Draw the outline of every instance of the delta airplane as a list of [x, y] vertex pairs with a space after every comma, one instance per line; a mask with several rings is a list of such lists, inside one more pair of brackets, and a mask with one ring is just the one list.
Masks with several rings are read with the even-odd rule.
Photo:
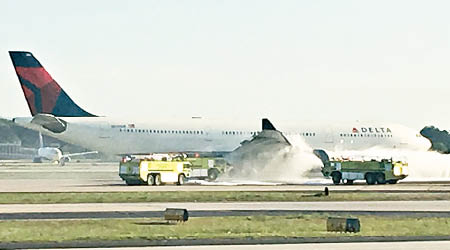
[[377, 147], [396, 149], [405, 149], [428, 150], [431, 145], [429, 141], [421, 136], [414, 130], [401, 125], [393, 124], [353, 123], [331, 124], [325, 124], [301, 122], [293, 123], [274, 123], [277, 128], [267, 119], [263, 119], [262, 129], [257, 121], [243, 123], [233, 120], [211, 120], [197, 117], [171, 120], [156, 119], [152, 116], [142, 117], [147, 121], [126, 121], [93, 115], [78, 106], [49, 74], [31, 52], [11, 51], [9, 53], [30, 110], [32, 117], [19, 117], [12, 120], [19, 125], [36, 130], [64, 141], [109, 154], [120, 155], [177, 152], [189, 152], [204, 153], [219, 152], [224, 153], [234, 151], [242, 145], [253, 141], [257, 137], [260, 141], [265, 139], [290, 145], [295, 144], [295, 138], [301, 138], [312, 148], [317, 148], [334, 151], [345, 150], [359, 150]]

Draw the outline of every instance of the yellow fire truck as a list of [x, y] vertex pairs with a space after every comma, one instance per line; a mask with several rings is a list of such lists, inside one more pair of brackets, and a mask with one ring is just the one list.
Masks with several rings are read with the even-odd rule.
[[155, 185], [161, 185], [165, 183], [175, 183], [178, 185], [182, 185], [186, 182], [186, 178], [190, 178], [192, 171], [192, 164], [187, 161], [170, 161], [147, 159], [139, 159], [123, 158], [119, 167], [119, 175], [121, 179], [125, 181], [127, 185], [136, 185], [140, 184]]
[[323, 150], [315, 149], [314, 153], [322, 160], [323, 166], [321, 171], [324, 177], [331, 177], [334, 184], [344, 183], [347, 184], [353, 184], [354, 180], [365, 180], [367, 184], [371, 185], [376, 184], [394, 184], [408, 176], [408, 164], [404, 161], [389, 159], [385, 158], [381, 159], [372, 159], [368, 160], [356, 159], [329, 158], [328, 154]]

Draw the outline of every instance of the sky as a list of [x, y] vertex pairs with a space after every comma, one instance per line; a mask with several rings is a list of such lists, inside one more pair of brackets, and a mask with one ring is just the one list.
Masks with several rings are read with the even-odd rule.
[[430, 124], [445, 129], [450, 129], [450, 28], [449, 1], [380, 0], [376, 1], [355, 0], [273, 1], [264, 0], [190, 1], [113, 1], [107, 0], [47, 1], [1, 0], [0, 5], [0, 117], [30, 116], [29, 111], [8, 54], [10, 50], [30, 51], [78, 105], [94, 114], [115, 117], [185, 117], [198, 116], [231, 120], [254, 120], [259, 124], [262, 117], [298, 121], [318, 121], [328, 123], [343, 121], [374, 121], [398, 123], [418, 129]]

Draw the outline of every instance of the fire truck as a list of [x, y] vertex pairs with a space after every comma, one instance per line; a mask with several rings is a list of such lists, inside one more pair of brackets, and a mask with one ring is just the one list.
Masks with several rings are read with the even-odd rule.
[[137, 185], [141, 184], [154, 185], [158, 186], [167, 183], [175, 183], [178, 185], [182, 185], [186, 183], [187, 178], [191, 177], [192, 169], [192, 165], [189, 161], [185, 161], [174, 159], [170, 160], [166, 159], [156, 160], [152, 158], [140, 158], [124, 157], [120, 163], [119, 168], [119, 175], [121, 179], [125, 181], [127, 185]]
[[334, 157], [330, 158], [324, 150], [314, 150], [314, 154], [322, 160], [323, 166], [321, 171], [324, 176], [332, 179], [333, 183], [337, 185], [341, 183], [348, 184], [352, 184], [356, 180], [365, 180], [368, 185], [379, 184], [387, 184], [385, 183], [394, 184], [398, 182], [398, 181], [407, 177], [409, 172], [407, 162], [400, 160], [395, 160], [389, 158], [351, 157], [346, 158], [340, 157]]

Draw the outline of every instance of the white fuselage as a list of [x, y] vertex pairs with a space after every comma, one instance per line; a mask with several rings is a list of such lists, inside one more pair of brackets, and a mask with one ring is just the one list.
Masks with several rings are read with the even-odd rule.
[[[37, 130], [67, 142], [79, 145], [89, 149], [116, 155], [162, 152], [230, 152], [239, 147], [241, 142], [249, 140], [262, 129], [259, 120], [246, 124], [231, 120], [224, 121], [210, 120], [201, 118], [195, 119], [156, 120], [148, 122], [130, 122], [116, 121], [103, 117], [79, 117], [75, 118], [63, 117], [62, 119], [68, 123], [65, 131], [61, 133], [53, 133], [37, 125], [30, 123], [31, 118], [15, 118], [15, 122], [22, 126]], [[335, 124], [322, 124], [301, 122], [288, 124], [279, 123], [272, 121], [275, 126], [287, 138], [301, 138], [313, 148], [319, 148], [327, 150], [360, 150], [378, 146], [385, 148], [406, 148], [427, 150], [430, 146], [430, 142], [411, 129], [400, 125], [390, 124], [355, 123]]]

